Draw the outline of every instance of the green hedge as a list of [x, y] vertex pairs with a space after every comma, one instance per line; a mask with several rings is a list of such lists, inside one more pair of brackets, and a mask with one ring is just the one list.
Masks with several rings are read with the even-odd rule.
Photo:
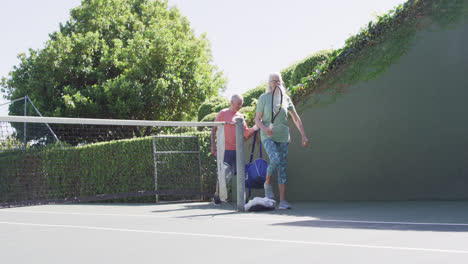
[[45, 179], [41, 169], [43, 160], [39, 152], [35, 150], [25, 152], [17, 150], [17, 151], [0, 152], [0, 204], [16, 201], [27, 201], [36, 200], [44, 196], [44, 190], [41, 186]]
[[427, 29], [431, 26], [436, 25], [442, 28], [453, 26], [462, 21], [467, 19], [468, 11], [468, 2], [463, 0], [410, 0], [403, 4], [398, 6], [366, 25], [359, 34], [351, 37], [345, 41], [345, 46], [330, 53], [327, 59], [319, 65], [309, 74], [302, 77], [301, 82], [289, 88], [295, 102], [307, 101], [310, 94], [324, 94], [327, 101], [321, 102], [320, 97], [316, 97], [307, 104], [321, 105], [333, 102], [337, 97], [342, 95], [347, 87], [361, 81], [373, 80], [380, 76], [407, 51], [416, 36], [416, 32]]
[[265, 93], [267, 85], [267, 83], [264, 83], [246, 92], [242, 95], [244, 99], [244, 103], [243, 106], [245, 107], [252, 106], [256, 106], [256, 103], [261, 94]]
[[201, 121], [202, 122], [210, 122], [215, 121], [215, 120], [217, 116], [218, 112], [214, 112], [209, 114], [204, 117], [203, 118]]
[[332, 50], [328, 49], [326, 50], [322, 50], [315, 53], [298, 62], [291, 65], [285, 69], [281, 71], [282, 78], [284, 82], [286, 87], [291, 87], [300, 83], [302, 78], [311, 74], [318, 65], [327, 60], [332, 52]]
[[230, 103], [229, 100], [223, 97], [217, 96], [219, 97], [213, 97], [205, 101], [200, 107], [198, 111], [198, 121], [200, 121], [206, 116], [212, 113], [216, 113], [225, 108], [226, 108], [230, 107]]
[[[18, 151], [0, 154], [0, 203], [23, 203], [27, 201], [66, 199], [72, 199], [76, 197], [90, 197], [102, 194], [119, 194], [138, 191], [151, 191], [155, 190], [154, 179], [154, 168], [152, 142], [152, 137], [146, 137], [106, 142], [74, 147], [51, 147], [38, 150]], [[199, 180], [198, 159], [177, 154], [165, 157], [166, 167], [161, 169], [159, 187], [167, 189], [183, 190], [190, 188], [200, 191]], [[215, 158], [210, 152], [210, 142], [211, 130], [187, 132], [183, 135], [197, 135], [200, 148], [202, 192], [214, 192], [216, 179], [216, 163]], [[154, 196], [121, 199], [113, 201], [132, 202], [154, 202]], [[183, 174], [177, 179], [170, 177], [162, 177], [162, 175], [169, 174], [176, 170]], [[187, 187], [188, 179], [192, 179], [192, 185]], [[188, 166], [188, 162], [192, 162], [194, 166]], [[169, 198], [177, 198], [173, 196]]]

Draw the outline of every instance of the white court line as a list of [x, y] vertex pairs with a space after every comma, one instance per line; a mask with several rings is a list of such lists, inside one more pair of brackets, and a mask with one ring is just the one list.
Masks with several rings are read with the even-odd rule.
[[85, 213], [67, 212], [63, 212], [43, 211], [38, 211], [18, 210], [11, 210], [7, 209], [5, 210], [0, 210], [0, 214], [1, 212], [20, 213], [25, 213], [46, 214], [67, 215], [73, 215], [94, 216], [113, 216], [134, 217], [142, 217], [161, 218], [174, 218], [174, 216], [149, 215], [135, 214], [119, 214], [99, 213]]
[[40, 211], [26, 210], [3, 209], [0, 212], [21, 213], [45, 214], [68, 215], [98, 216], [110, 216], [133, 217], [137, 217], [160, 218], [182, 219], [199, 218], [207, 218], [226, 219], [233, 220], [231, 219], [248, 220], [254, 220], [252, 221], [264, 220], [291, 221], [292, 219], [301, 220], [316, 220], [319, 218], [309, 217], [299, 217], [295, 216], [285, 217], [276, 217], [273, 215], [266, 217], [228, 217], [220, 215], [212, 214], [190, 216], [182, 215], [156, 215], [159, 213], [155, 211], [152, 215], [138, 214], [126, 214], [104, 213], [88, 213], [66, 212]]
[[[374, 224], [391, 224], [412, 225], [429, 225], [450, 226], [468, 226], [468, 224], [462, 223], [446, 223], [414, 222], [402, 222], [380, 221], [372, 221], [350, 220], [328, 219], [313, 218], [303, 217], [305, 218], [300, 218], [302, 222], [303, 221], [325, 222], [349, 223], [353, 223]], [[220, 216], [219, 216], [219, 218], [228, 219], [233, 219], [254, 220], [260, 220], [262, 219], [240, 218]], [[283, 220], [292, 220], [288, 218]], [[272, 219], [267, 219], [270, 220]]]
[[237, 236], [220, 235], [197, 233], [175, 232], [133, 229], [111, 228], [87, 226], [63, 225], [42, 224], [11, 222], [0, 222], [0, 224], [11, 225], [30, 226], [47, 227], [62, 228], [81, 229], [124, 232], [143, 233], [169, 235], [192, 236], [214, 238], [232, 239], [239, 240], [257, 241], [266, 242], [276, 242], [285, 243], [302, 244], [326, 246], [354, 247], [357, 248], [384, 249], [396, 250], [413, 251], [435, 252], [442, 253], [449, 253], [468, 254], [468, 250], [459, 250], [443, 249], [427, 248], [405, 247], [381, 246], [373, 245], [357, 244], [335, 243], [311, 241], [295, 240], [272, 239], [251, 237]]
[[100, 216], [110, 216], [133, 217], [165, 218], [169, 218], [178, 219], [201, 217], [222, 219], [237, 220], [246, 220], [257, 221], [261, 220], [268, 221], [292, 221], [290, 220], [299, 221], [309, 221], [324, 222], [347, 223], [377, 224], [388, 224], [411, 225], [424, 225], [447, 226], [468, 226], [468, 223], [445, 223], [423, 222], [409, 222], [387, 221], [374, 221], [352, 220], [328, 219], [322, 219], [313, 217], [303, 216], [274, 217], [276, 215], [270, 215], [267, 217], [234, 217], [218, 215], [213, 215], [211, 216], [208, 214], [204, 216], [185, 217], [182, 215], [179, 216], [175, 215], [170, 216], [168, 215], [153, 215], [131, 214], [117, 214], [95, 213], [80, 213], [64, 212], [42, 211], [20, 210], [2, 209], [0, 212], [27, 213], [46, 214], [69, 215], [77, 215]]

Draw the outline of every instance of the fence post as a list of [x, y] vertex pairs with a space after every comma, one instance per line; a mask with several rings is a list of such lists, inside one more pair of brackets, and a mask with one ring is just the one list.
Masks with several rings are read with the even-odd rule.
[[[27, 124], [26, 122], [23, 124], [24, 128], [24, 149], [26, 152], [27, 140]], [[24, 98], [24, 116], [27, 116], [27, 100], [28, 96], [26, 95]]]
[[236, 146], [237, 178], [237, 210], [241, 212], [245, 211], [244, 207], [245, 203], [245, 169], [244, 146], [244, 122], [243, 118], [236, 118]]

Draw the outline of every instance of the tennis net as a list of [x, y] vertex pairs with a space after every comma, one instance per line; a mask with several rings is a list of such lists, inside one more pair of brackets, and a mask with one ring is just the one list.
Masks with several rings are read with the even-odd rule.
[[[216, 156], [211, 154], [212, 148], [216, 148], [220, 154], [224, 150], [223, 122], [188, 122], [63, 118], [6, 116], [0, 116], [0, 206], [5, 207], [54, 203], [87, 202], [108, 200], [115, 202], [148, 202], [209, 199], [215, 191], [218, 165]], [[216, 145], [212, 146], [211, 134], [213, 127], [217, 127]]]

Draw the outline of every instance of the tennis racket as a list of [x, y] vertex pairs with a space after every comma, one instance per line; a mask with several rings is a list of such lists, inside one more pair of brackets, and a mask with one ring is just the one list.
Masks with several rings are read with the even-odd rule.
[[283, 96], [282, 90], [280, 86], [278, 84], [274, 89], [272, 95], [272, 108], [271, 119], [270, 128], [273, 128], [273, 125], [274, 121], [280, 112], [281, 108], [282, 108]]

